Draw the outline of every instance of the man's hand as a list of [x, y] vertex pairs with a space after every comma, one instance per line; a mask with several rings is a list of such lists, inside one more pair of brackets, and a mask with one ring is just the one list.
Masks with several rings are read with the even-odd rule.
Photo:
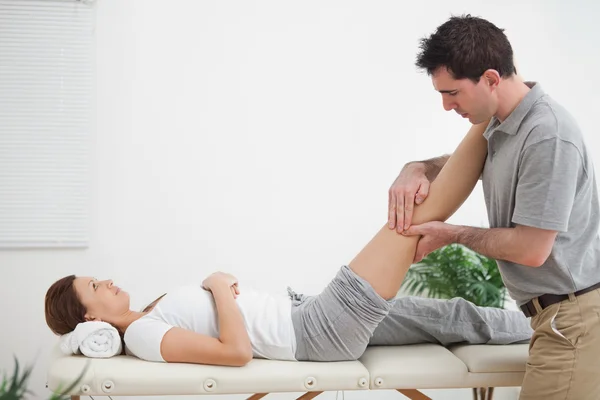
[[409, 227], [412, 221], [413, 209], [415, 204], [419, 205], [424, 201], [429, 192], [430, 182], [426, 175], [426, 167], [421, 163], [410, 163], [405, 165], [401, 172], [392, 185], [389, 190], [388, 217], [388, 228], [395, 229], [400, 233]]
[[456, 226], [437, 221], [433, 221], [418, 225], [414, 225], [402, 233], [404, 236], [412, 236], [419, 235], [423, 236], [418, 240], [414, 261], [414, 263], [420, 262], [423, 258], [436, 249], [440, 248], [455, 242], [456, 234]]
[[230, 274], [222, 272], [215, 272], [205, 279], [202, 283], [203, 288], [207, 290], [212, 291], [215, 286], [221, 285], [226, 286], [230, 289], [233, 296], [235, 299], [240, 293], [237, 278]]

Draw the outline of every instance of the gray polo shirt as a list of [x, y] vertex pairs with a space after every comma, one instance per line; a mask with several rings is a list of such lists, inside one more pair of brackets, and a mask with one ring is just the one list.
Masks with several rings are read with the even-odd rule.
[[498, 260], [498, 265], [506, 286], [512, 298], [520, 305], [537, 296], [548, 293], [565, 294], [588, 287], [600, 281], [599, 202], [592, 158], [585, 144], [579, 127], [568, 111], [543, 92], [539, 84], [527, 82], [531, 89], [514, 111], [501, 123], [494, 117], [484, 133], [488, 143], [488, 153], [482, 177], [482, 182], [490, 227], [513, 227], [517, 224], [558, 231], [551, 254], [541, 267], [535, 268]]

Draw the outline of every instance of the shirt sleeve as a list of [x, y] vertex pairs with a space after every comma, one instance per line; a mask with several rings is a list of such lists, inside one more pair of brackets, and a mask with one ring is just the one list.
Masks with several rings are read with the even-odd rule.
[[166, 362], [163, 358], [160, 350], [163, 337], [173, 326], [159, 319], [146, 316], [137, 320], [130, 325], [125, 332], [124, 339], [127, 350], [134, 356], [147, 361]]
[[580, 176], [583, 172], [581, 155], [576, 146], [572, 143], [556, 137], [552, 137], [533, 144], [525, 148], [519, 167], [514, 211], [512, 219], [513, 223], [539, 228], [564, 232], [568, 230], [569, 220], [577, 190], [577, 183]]

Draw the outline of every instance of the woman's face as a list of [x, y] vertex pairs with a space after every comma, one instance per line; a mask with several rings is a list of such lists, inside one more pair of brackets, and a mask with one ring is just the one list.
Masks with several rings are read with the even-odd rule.
[[113, 284], [113, 280], [107, 280], [99, 281], [92, 277], [77, 277], [74, 281], [74, 288], [82, 304], [86, 310], [86, 320], [91, 321], [103, 321], [111, 323], [118, 319], [122, 315], [129, 311], [130, 303], [129, 294]]

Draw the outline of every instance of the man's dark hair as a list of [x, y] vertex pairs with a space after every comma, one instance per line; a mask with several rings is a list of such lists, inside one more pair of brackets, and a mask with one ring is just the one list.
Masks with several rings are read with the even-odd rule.
[[513, 51], [509, 41], [503, 30], [499, 28], [487, 20], [469, 15], [454, 16], [438, 27], [433, 34], [420, 40], [420, 52], [417, 56], [416, 64], [419, 69], [425, 69], [430, 76], [438, 67], [446, 67], [455, 79], [461, 79], [468, 78], [476, 82], [487, 69], [494, 69], [503, 77], [509, 77], [517, 72], [513, 61]]

